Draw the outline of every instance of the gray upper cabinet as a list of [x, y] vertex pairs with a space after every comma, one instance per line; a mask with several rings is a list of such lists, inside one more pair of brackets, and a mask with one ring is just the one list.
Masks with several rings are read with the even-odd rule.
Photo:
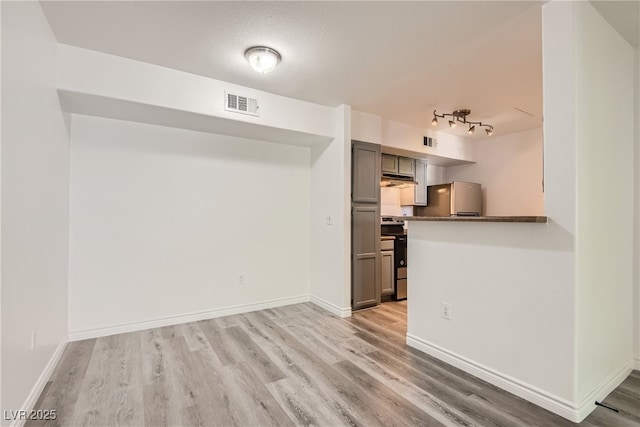
[[401, 206], [427, 206], [427, 164], [425, 160], [419, 159], [415, 159], [415, 175], [414, 179], [417, 183], [417, 185], [410, 187], [401, 188]]
[[415, 175], [415, 181], [418, 183], [415, 187], [414, 191], [415, 195], [415, 199], [414, 204], [420, 206], [427, 206], [427, 165], [426, 161], [422, 160], [416, 160], [415, 163], [416, 172]]
[[382, 173], [397, 175], [398, 171], [398, 156], [386, 154], [382, 154]]
[[382, 174], [410, 177], [414, 177], [415, 173], [415, 160], [411, 158], [401, 157], [389, 154], [382, 154], [381, 169]]
[[415, 176], [415, 160], [410, 158], [400, 157], [398, 159], [398, 175], [407, 176], [411, 177]]
[[357, 142], [353, 142], [352, 167], [352, 203], [379, 203], [380, 197], [380, 146], [373, 144]]

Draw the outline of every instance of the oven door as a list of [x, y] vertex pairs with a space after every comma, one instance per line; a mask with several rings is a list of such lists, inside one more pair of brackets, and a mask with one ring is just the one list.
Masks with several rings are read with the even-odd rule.
[[407, 235], [397, 235], [394, 241], [394, 251], [395, 265], [396, 269], [403, 268], [407, 267]]

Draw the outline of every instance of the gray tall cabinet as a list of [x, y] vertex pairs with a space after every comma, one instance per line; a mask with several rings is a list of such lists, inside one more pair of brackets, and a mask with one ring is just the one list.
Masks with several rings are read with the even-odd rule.
[[351, 198], [352, 230], [351, 234], [352, 272], [352, 309], [356, 310], [380, 304], [381, 289], [380, 228], [380, 197], [381, 153], [379, 145], [356, 141], [352, 141], [352, 190]]

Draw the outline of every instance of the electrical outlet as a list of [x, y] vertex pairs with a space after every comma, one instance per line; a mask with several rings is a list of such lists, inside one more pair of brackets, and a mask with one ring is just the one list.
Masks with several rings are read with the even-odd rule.
[[31, 350], [32, 352], [35, 348], [36, 342], [36, 335], [35, 331], [32, 331], [31, 334]]
[[441, 305], [441, 315], [444, 319], [451, 320], [452, 320], [452, 307], [450, 303], [442, 302]]
[[238, 285], [242, 286], [245, 285], [245, 277], [244, 275], [240, 275], [239, 277], [238, 275]]
[[326, 225], [332, 225], [332, 217], [330, 216], [326, 216]]

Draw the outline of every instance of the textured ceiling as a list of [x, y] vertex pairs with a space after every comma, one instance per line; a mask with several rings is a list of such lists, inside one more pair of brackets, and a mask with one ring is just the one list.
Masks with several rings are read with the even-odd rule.
[[[45, 1], [42, 5], [59, 42], [135, 59], [250, 87], [281, 95], [327, 105], [349, 104], [356, 110], [377, 114], [389, 119], [424, 127], [430, 126], [432, 109], [449, 112], [460, 107], [472, 109], [471, 120], [481, 120], [494, 124], [498, 135], [542, 125], [541, 2], [512, 1], [492, 2], [473, 1], [385, 2], [165, 2], [144, 2]], [[243, 56], [244, 50], [253, 45], [268, 45], [282, 53], [282, 62], [272, 74], [260, 75], [252, 71]]]
[[611, 0], [601, 1], [590, 1], [596, 10], [609, 22], [628, 43], [637, 48], [640, 44], [640, 0], [629, 0], [623, 1]]

